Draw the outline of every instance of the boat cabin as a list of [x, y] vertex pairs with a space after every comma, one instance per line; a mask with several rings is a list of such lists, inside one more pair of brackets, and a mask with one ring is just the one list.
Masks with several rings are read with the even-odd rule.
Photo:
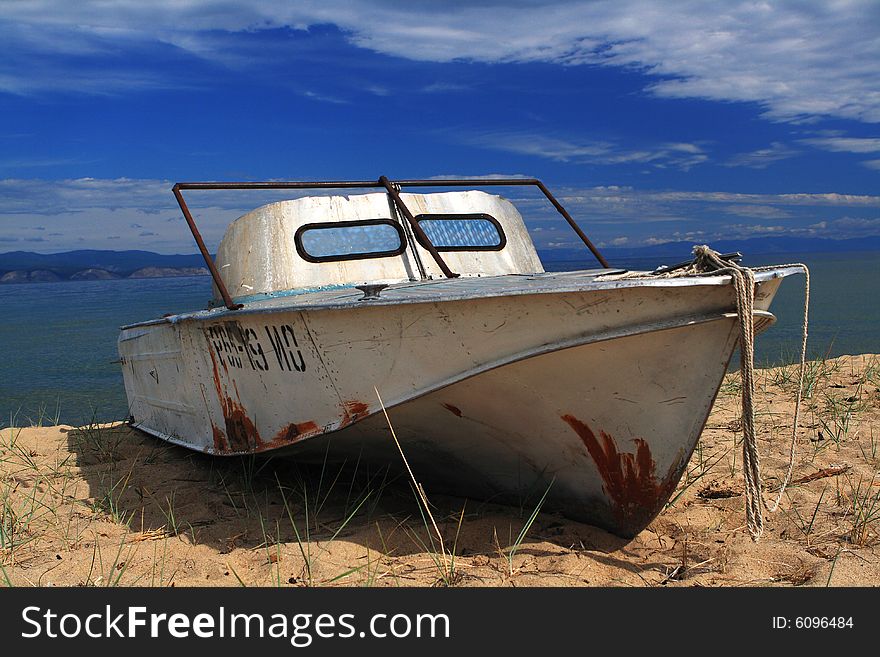
[[[214, 304], [236, 309], [244, 303], [264, 298], [349, 286], [398, 283], [436, 279], [543, 273], [543, 268], [522, 217], [513, 204], [501, 196], [477, 190], [418, 193], [403, 192], [402, 187], [537, 186], [605, 268], [609, 266], [575, 222], [538, 179], [473, 179], [389, 181], [384, 175], [376, 181], [221, 183], [178, 183], [172, 189], [214, 280]], [[342, 189], [380, 187], [382, 192], [347, 195], [317, 195], [272, 203], [253, 210], [230, 224], [217, 250], [216, 260], [211, 258], [180, 191], [187, 189]]]
[[422, 194], [400, 194], [422, 234], [417, 234], [399, 214], [387, 193], [375, 193], [345, 196], [313, 196], [264, 205], [235, 220], [228, 228], [217, 252], [216, 265], [234, 301], [240, 302], [258, 296], [339, 286], [379, 283], [389, 284], [446, 277], [428, 249], [428, 239], [451, 271], [463, 277], [534, 273], [544, 271], [521, 215], [509, 200], [477, 190]]

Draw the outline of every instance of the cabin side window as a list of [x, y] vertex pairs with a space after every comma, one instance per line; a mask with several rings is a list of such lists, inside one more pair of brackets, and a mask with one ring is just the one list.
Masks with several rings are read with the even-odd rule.
[[[500, 224], [494, 217], [480, 212], [479, 214], [425, 214], [416, 216], [416, 220], [437, 251], [492, 251], [504, 249], [506, 243], [506, 237]], [[421, 246], [428, 246], [420, 240]]]
[[405, 237], [401, 228], [398, 224], [389, 219], [372, 219], [366, 220], [305, 224], [296, 231], [294, 239], [297, 251], [304, 260], [311, 262], [327, 262], [398, 256], [406, 249]]

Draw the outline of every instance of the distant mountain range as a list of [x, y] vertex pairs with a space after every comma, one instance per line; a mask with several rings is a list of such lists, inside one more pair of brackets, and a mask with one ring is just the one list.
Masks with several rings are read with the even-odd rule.
[[208, 271], [200, 254], [186, 255], [163, 255], [147, 251], [78, 250], [62, 253], [46, 254], [18, 251], [0, 254], [0, 283], [44, 282], [70, 280], [103, 280], [119, 278], [151, 278], [169, 276], [207, 275]]
[[[78, 250], [53, 254], [42, 254], [20, 251], [0, 253], [0, 283], [44, 282], [70, 280], [102, 280], [118, 278], [149, 278], [171, 276], [207, 275], [208, 271], [200, 254], [180, 255], [164, 255], [146, 251]], [[737, 240], [721, 240], [710, 243], [711, 247], [721, 252], [741, 251], [747, 256], [773, 254], [835, 252], [880, 251], [880, 236], [841, 240], [821, 238], [799, 238], [774, 236]], [[671, 242], [641, 247], [603, 247], [601, 251], [611, 263], [641, 259], [664, 259], [667, 263], [689, 260], [694, 242]], [[545, 262], [576, 261], [589, 257], [584, 248], [542, 249], [538, 253]]]

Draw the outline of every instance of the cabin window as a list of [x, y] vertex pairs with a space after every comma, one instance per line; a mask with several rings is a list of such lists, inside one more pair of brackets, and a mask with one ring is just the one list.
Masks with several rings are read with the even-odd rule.
[[397, 256], [405, 250], [405, 239], [401, 226], [389, 219], [371, 219], [367, 220], [305, 224], [296, 231], [294, 240], [297, 251], [302, 258], [311, 262], [326, 262]]
[[440, 214], [420, 215], [415, 218], [427, 237], [438, 251], [491, 251], [503, 249], [506, 244], [506, 237], [500, 224], [493, 216], [482, 214]]

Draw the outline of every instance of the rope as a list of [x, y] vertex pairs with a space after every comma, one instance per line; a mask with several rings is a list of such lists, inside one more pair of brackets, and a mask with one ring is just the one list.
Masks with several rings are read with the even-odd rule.
[[779, 506], [784, 492], [791, 479], [793, 473], [797, 433], [803, 394], [808, 328], [809, 303], [810, 299], [810, 277], [809, 270], [805, 264], [799, 263], [793, 263], [784, 266], [798, 267], [803, 270], [805, 277], [805, 296], [803, 317], [801, 350], [800, 357], [798, 383], [790, 448], [789, 463], [786, 474], [775, 501], [768, 509], [771, 513], [776, 512]]
[[742, 382], [742, 421], [743, 443], [743, 466], [747, 528], [752, 539], [756, 541], [763, 532], [763, 522], [761, 490], [760, 463], [755, 429], [754, 394], [754, 317], [753, 313], [754, 295], [754, 274], [750, 269], [720, 259], [719, 254], [704, 245], [694, 247], [695, 265], [698, 271], [730, 275], [733, 280], [740, 331], [740, 371]]
[[[806, 265], [799, 263], [769, 267], [748, 268], [722, 258], [720, 254], [705, 245], [693, 247], [694, 260], [689, 264], [649, 276], [666, 278], [707, 275], [730, 275], [733, 282], [739, 323], [740, 371], [742, 382], [742, 412], [744, 489], [747, 529], [753, 541], [757, 541], [763, 533], [763, 507], [772, 513], [776, 511], [793, 472], [804, 380], [808, 326], [809, 294], [809, 271]], [[805, 300], [798, 382], [788, 466], [784, 480], [773, 505], [768, 505], [763, 497], [755, 425], [754, 341], [755, 337], [754, 312], [755, 272], [773, 269], [779, 267], [796, 267], [802, 269], [805, 275]], [[620, 274], [602, 278], [637, 278], [646, 276], [644, 272], [628, 272]]]

